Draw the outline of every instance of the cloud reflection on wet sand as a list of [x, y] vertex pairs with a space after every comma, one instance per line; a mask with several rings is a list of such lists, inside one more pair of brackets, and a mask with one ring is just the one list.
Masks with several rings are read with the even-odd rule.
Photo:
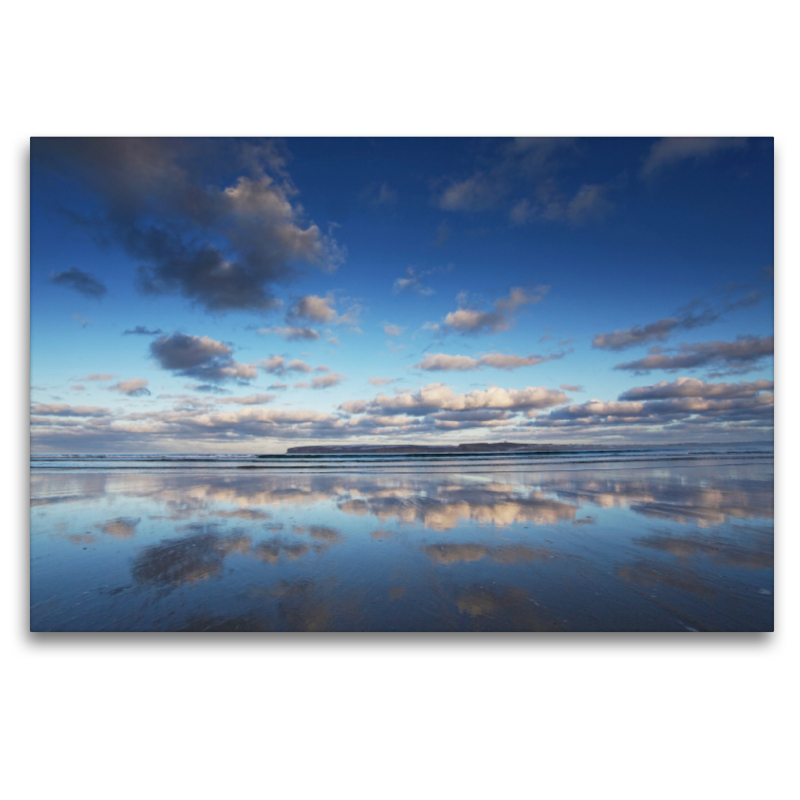
[[[682, 619], [693, 627], [717, 629], [767, 629], [771, 626], [772, 508], [771, 470], [752, 468], [729, 473], [671, 468], [586, 470], [475, 475], [412, 472], [255, 474], [179, 472], [72, 476], [38, 475], [32, 511], [32, 533], [45, 532], [40, 547], [72, 560], [64, 581], [75, 588], [75, 597], [45, 607], [49, 589], [32, 566], [32, 592], [43, 595], [35, 618], [42, 628], [64, 629], [87, 607], [90, 594], [109, 608], [127, 609], [120, 625], [180, 630], [509, 630], [621, 629], [680, 629]], [[91, 557], [93, 581], [107, 564], [114, 564], [115, 575], [133, 575], [132, 591], [118, 591], [126, 576], [98, 587], [84, 584], [80, 567]], [[86, 479], [88, 506], [78, 504], [82, 477]]]
[[522, 545], [488, 546], [473, 543], [457, 544], [442, 543], [423, 547], [423, 552], [437, 564], [446, 565], [478, 561], [487, 558], [499, 563], [508, 564], [520, 562], [526, 562], [554, 557], [553, 551], [542, 548], [534, 548]]

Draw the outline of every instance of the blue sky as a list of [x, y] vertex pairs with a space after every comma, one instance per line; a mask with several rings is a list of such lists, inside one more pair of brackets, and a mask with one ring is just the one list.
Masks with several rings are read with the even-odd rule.
[[617, 443], [747, 441], [772, 439], [773, 233], [773, 148], [771, 139], [328, 139], [231, 139], [33, 139], [31, 147], [31, 330], [33, 451], [63, 452], [279, 452], [298, 444], [497, 441]]

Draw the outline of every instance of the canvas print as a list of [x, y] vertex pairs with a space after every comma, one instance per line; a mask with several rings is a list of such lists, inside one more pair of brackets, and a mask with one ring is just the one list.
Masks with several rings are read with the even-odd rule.
[[773, 140], [768, 138], [33, 138], [30, 151], [31, 361], [30, 627], [32, 631], [652, 632], [771, 631], [773, 627]]

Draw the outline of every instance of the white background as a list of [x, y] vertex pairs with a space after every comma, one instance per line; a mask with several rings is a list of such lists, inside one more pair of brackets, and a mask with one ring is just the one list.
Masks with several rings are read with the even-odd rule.
[[[2, 616], [2, 784], [9, 798], [403, 797], [712, 798], [796, 797], [798, 744], [798, 536], [790, 505], [796, 491], [797, 325], [798, 218], [797, 27], [786, 2], [684, 2], [455, 3], [437, 2], [174, 3], [40, 2], [6, 6], [3, 24], [2, 277], [0, 321], [9, 372], [4, 381], [4, 540]], [[33, 635], [28, 633], [27, 454], [28, 354], [28, 139], [29, 135], [176, 135], [507, 135], [774, 135], [776, 139], [776, 261], [778, 352], [776, 633], [763, 635], [495, 635], [437, 636]]]

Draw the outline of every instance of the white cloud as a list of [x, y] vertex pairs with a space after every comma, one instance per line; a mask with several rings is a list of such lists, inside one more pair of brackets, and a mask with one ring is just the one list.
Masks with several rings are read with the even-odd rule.
[[523, 305], [539, 303], [549, 291], [550, 286], [538, 286], [531, 292], [517, 286], [511, 289], [508, 296], [495, 301], [493, 311], [483, 311], [467, 306], [465, 292], [458, 295], [459, 309], [446, 315], [443, 326], [463, 334], [495, 333], [510, 328], [513, 321], [513, 315], [517, 308]]
[[662, 139], [654, 143], [642, 166], [641, 173], [642, 177], [651, 178], [658, 174], [662, 169], [688, 159], [699, 160], [709, 157], [724, 150], [739, 149], [746, 146], [747, 140], [742, 138], [726, 137], [675, 137]]
[[535, 366], [546, 361], [563, 358], [564, 353], [548, 356], [539, 356], [535, 355], [521, 356], [498, 353], [492, 353], [476, 358], [467, 356], [440, 353], [426, 355], [422, 361], [413, 367], [429, 371], [468, 371], [487, 367], [499, 369], [512, 370], [523, 367]]
[[274, 355], [269, 358], [258, 362], [258, 366], [265, 372], [282, 376], [288, 372], [307, 373], [312, 372], [312, 367], [307, 363], [297, 358], [287, 362], [282, 355]]

